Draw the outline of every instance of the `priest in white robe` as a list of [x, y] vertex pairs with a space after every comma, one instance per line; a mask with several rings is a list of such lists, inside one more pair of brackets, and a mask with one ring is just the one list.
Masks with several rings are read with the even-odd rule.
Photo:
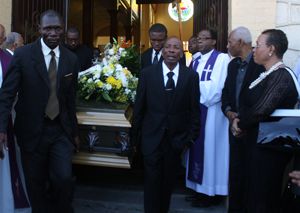
[[199, 63], [196, 70], [199, 75], [200, 82], [201, 124], [201, 131], [198, 139], [190, 149], [187, 159], [186, 186], [191, 189], [200, 194], [202, 199], [200, 203], [198, 198], [194, 200], [193, 206], [205, 207], [214, 204], [213, 199], [215, 195], [228, 195], [228, 189], [229, 154], [228, 122], [221, 110], [221, 95], [227, 73], [227, 68], [230, 58], [227, 54], [221, 53], [215, 50], [215, 46], [217, 38], [216, 32], [210, 28], [199, 32], [197, 39], [198, 43], [198, 48], [201, 53], [201, 57], [198, 61]]

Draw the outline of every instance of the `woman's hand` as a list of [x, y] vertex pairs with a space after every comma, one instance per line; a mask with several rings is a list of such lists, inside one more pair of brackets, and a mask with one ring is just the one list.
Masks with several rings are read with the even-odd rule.
[[238, 126], [238, 122], [241, 121], [237, 118], [234, 118], [231, 125], [231, 131], [233, 135], [233, 136], [237, 137], [241, 137], [242, 135], [242, 131]]
[[237, 118], [238, 114], [235, 112], [231, 111], [227, 111], [226, 114], [227, 117], [230, 123], [230, 126], [232, 124], [234, 119]]
[[0, 159], [3, 159], [4, 157], [4, 150], [8, 150], [7, 141], [7, 134], [5, 133], [0, 133]]
[[294, 171], [290, 173], [289, 174], [290, 177], [292, 178], [291, 181], [296, 184], [300, 187], [300, 171], [295, 171], [297, 170]]

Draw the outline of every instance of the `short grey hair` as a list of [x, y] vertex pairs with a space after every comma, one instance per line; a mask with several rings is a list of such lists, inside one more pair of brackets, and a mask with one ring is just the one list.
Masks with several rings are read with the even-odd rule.
[[244, 42], [248, 44], [252, 44], [252, 37], [250, 32], [248, 28], [242, 26], [235, 28], [232, 32], [232, 33], [236, 39], [240, 39], [244, 41]]
[[21, 36], [22, 35], [16, 32], [13, 32], [9, 33], [6, 37], [6, 39], [3, 44], [3, 48], [8, 48], [8, 49], [12, 47], [15, 43]]

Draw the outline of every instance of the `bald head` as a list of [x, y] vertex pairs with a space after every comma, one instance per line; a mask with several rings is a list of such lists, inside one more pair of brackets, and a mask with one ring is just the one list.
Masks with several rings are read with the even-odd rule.
[[5, 30], [4, 26], [0, 24], [0, 44], [1, 46], [3, 42], [4, 42], [6, 37], [5, 36]]

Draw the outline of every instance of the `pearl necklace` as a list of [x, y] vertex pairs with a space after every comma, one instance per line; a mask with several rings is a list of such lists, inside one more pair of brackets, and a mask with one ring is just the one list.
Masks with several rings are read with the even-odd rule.
[[278, 62], [272, 66], [269, 70], [266, 71], [261, 73], [258, 78], [251, 83], [249, 87], [249, 89], [252, 89], [253, 88], [266, 78], [266, 77], [274, 71], [278, 69], [282, 64], [283, 66], [283, 62], [281, 61]]

